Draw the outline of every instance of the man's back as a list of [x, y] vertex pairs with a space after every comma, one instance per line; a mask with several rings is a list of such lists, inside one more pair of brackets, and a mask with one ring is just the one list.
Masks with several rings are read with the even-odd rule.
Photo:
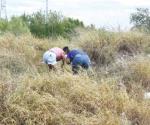
[[61, 48], [55, 47], [53, 48], [51, 48], [50, 51], [54, 52], [56, 55], [57, 61], [59, 61], [65, 58], [65, 56], [64, 52]]
[[83, 52], [83, 51], [75, 49], [76, 50], [72, 50], [67, 54], [67, 58], [71, 59], [69, 60], [72, 61], [77, 54], [82, 54], [80, 55], [87, 54]]

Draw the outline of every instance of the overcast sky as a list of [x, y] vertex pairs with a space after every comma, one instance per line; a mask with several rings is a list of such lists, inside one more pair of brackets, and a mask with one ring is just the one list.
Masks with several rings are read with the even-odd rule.
[[[115, 28], [120, 26], [125, 29], [130, 27], [129, 19], [130, 17], [130, 13], [134, 12], [136, 7], [150, 8], [150, 0], [49, 0], [49, 9], [51, 10], [55, 10], [62, 13], [65, 16], [76, 18], [77, 18], [83, 21], [86, 25], [93, 24], [97, 27]], [[45, 1], [47, 0], [6, 0], [7, 4], [7, 12], [8, 16], [15, 15], [19, 15], [25, 12], [29, 14], [39, 10], [44, 10], [45, 8]]]

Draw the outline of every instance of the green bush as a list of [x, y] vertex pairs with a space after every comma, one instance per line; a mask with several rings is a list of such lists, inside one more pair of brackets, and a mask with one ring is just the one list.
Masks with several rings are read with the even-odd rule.
[[82, 22], [77, 19], [67, 18], [56, 12], [49, 11], [48, 16], [46, 21], [45, 16], [45, 14], [41, 11], [39, 11], [30, 15], [23, 14], [23, 15], [17, 17], [15, 16], [10, 19], [10, 21], [9, 21], [2, 19], [0, 21], [0, 32], [10, 32], [15, 34], [16, 35], [22, 34], [23, 33], [27, 33], [31, 32], [32, 34], [33, 35], [40, 38], [51, 37], [58, 37], [60, 36], [66, 38], [70, 38], [71, 34], [75, 33], [75, 30], [73, 30], [77, 27], [84, 27], [84, 26], [83, 22]]
[[135, 30], [142, 31], [140, 32], [150, 33], [150, 12], [148, 8], [137, 8], [135, 13], [132, 13], [130, 18], [130, 22], [134, 25], [132, 29]]
[[8, 25], [8, 21], [3, 19], [0, 19], [0, 32], [3, 32], [7, 30]]
[[77, 19], [76, 20], [71, 18], [66, 18], [60, 14], [56, 12], [49, 11], [47, 19], [47, 21], [46, 22], [45, 15], [42, 11], [38, 11], [40, 12], [33, 13], [32, 15], [25, 15], [25, 14], [20, 17], [23, 19], [23, 20], [28, 26], [30, 30], [30, 31], [34, 36], [42, 38], [45, 37], [54, 37], [61, 36], [65, 38], [69, 38], [70, 35], [76, 31], [74, 29], [77, 27], [84, 27], [84, 26], [83, 22], [82, 22]]
[[10, 21], [2, 19], [0, 21], [0, 31], [1, 33], [8, 32], [15, 33], [13, 34], [18, 35], [24, 33], [29, 33], [30, 31], [28, 27], [24, 21], [23, 22], [22, 18], [18, 17], [12, 17], [10, 20]]
[[8, 31], [9, 31], [15, 34], [16, 35], [18, 35], [24, 33], [29, 33], [30, 32], [28, 27], [24, 21], [19, 17], [12, 17], [8, 24]]

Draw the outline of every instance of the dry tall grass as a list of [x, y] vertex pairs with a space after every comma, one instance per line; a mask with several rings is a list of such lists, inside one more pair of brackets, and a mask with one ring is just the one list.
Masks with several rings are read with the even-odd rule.
[[79, 44], [90, 56], [92, 60], [100, 66], [107, 65], [113, 62], [116, 56], [120, 55], [122, 56], [124, 55], [133, 56], [133, 55], [145, 52], [149, 53], [150, 42], [150, 36], [145, 35], [145, 34], [135, 32], [129, 32], [125, 33], [121, 32], [117, 33], [104, 31], [102, 30], [98, 31], [94, 30], [88, 30], [80, 32], [80, 34], [78, 39], [77, 39]]
[[[27, 35], [16, 37], [10, 34], [5, 35], [0, 37], [0, 112], [0, 124], [5, 125], [150, 125], [150, 101], [142, 99], [145, 91], [149, 91], [150, 75], [150, 68], [149, 57], [145, 55], [135, 55], [141, 53], [148, 52], [149, 37], [144, 35], [136, 35], [131, 33], [127, 34], [119, 33], [107, 33], [103, 32], [102, 34], [96, 31], [89, 31], [89, 32], [82, 32], [82, 36], [76, 37], [76, 44], [74, 40], [70, 41], [68, 46], [81, 46], [92, 56], [95, 50], [97, 54], [94, 61], [100, 64], [101, 68], [92, 74], [82, 72], [80, 75], [72, 75], [71, 71], [69, 66], [66, 66], [63, 71], [59, 66], [56, 68], [60, 69], [56, 72], [49, 72], [45, 65], [40, 64], [41, 58], [44, 51], [51, 47], [56, 46], [62, 47], [68, 44], [68, 41], [61, 38], [56, 40], [45, 40], [37, 39], [29, 35]], [[121, 45], [124, 45], [132, 48], [133, 55], [122, 59], [117, 55], [120, 54]], [[123, 55], [127, 53], [121, 53]], [[108, 65], [101, 65], [106, 64]]]

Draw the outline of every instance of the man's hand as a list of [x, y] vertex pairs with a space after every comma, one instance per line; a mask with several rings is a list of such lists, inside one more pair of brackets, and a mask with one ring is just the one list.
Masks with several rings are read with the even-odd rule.
[[69, 59], [67, 57], [66, 62], [68, 64], [70, 64], [71, 63]]

